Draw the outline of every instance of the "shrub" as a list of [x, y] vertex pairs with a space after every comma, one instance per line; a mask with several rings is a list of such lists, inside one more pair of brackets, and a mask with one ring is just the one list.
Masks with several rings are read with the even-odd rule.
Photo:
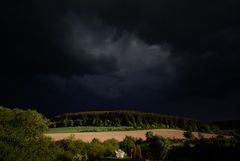
[[143, 144], [142, 145], [143, 152], [144, 158], [155, 160], [164, 160], [167, 156], [170, 144], [168, 140], [162, 137], [155, 135], [151, 132], [147, 132], [146, 135], [147, 138], [145, 143]]
[[194, 136], [191, 131], [185, 131], [183, 135], [184, 135], [185, 138], [189, 139], [193, 139], [194, 137]]
[[99, 142], [91, 142], [88, 148], [88, 152], [87, 152], [89, 159], [89, 160], [94, 161], [100, 160], [103, 156], [104, 157], [105, 148], [104, 145]]
[[112, 157], [115, 156], [115, 150], [119, 149], [119, 144], [117, 140], [115, 139], [110, 139], [105, 141], [104, 140], [103, 144], [105, 148], [104, 156], [108, 157]]
[[120, 142], [120, 148], [124, 150], [127, 154], [129, 156], [131, 156], [131, 150], [135, 145], [135, 143], [137, 139], [133, 137], [129, 136], [126, 136], [122, 142]]
[[83, 154], [87, 153], [87, 148], [88, 144], [80, 140], [75, 140], [74, 137], [69, 137], [69, 138], [58, 141], [56, 143], [59, 147], [65, 151], [67, 151], [73, 155], [79, 154]]
[[31, 110], [11, 109], [0, 107], [0, 153], [1, 151], [0, 160], [3, 161], [13, 161], [11, 160], [20, 161], [22, 160], [27, 161], [43, 161], [41, 160], [49, 161], [54, 160], [57, 156], [58, 150], [54, 142], [47, 138], [43, 136], [43, 132], [47, 130], [48, 124], [48, 120], [43, 117], [42, 115], [35, 111]]

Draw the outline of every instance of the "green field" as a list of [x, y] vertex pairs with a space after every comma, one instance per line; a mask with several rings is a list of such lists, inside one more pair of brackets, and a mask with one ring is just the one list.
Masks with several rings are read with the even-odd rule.
[[69, 133], [86, 132], [95, 132], [112, 131], [124, 131], [133, 130], [134, 128], [129, 126], [113, 127], [105, 127], [89, 126], [80, 126], [82, 127], [78, 126], [80, 127], [65, 127], [53, 128], [49, 128], [47, 132], [48, 133]]

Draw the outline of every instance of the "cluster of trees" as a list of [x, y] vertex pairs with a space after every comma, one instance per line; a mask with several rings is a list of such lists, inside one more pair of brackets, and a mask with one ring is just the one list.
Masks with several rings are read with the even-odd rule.
[[228, 120], [224, 121], [212, 122], [212, 124], [214, 124], [216, 126], [220, 129], [219, 132], [223, 135], [239, 136], [240, 134], [240, 120]]
[[165, 138], [155, 135], [151, 132], [146, 133], [146, 140], [143, 140], [131, 137], [126, 137], [123, 142], [120, 143], [120, 147], [127, 152], [132, 156], [132, 160], [137, 161], [143, 161], [147, 160], [152, 161], [188, 161], [192, 160], [197, 161], [210, 161], [214, 160], [221, 161], [238, 161], [240, 157], [239, 150], [240, 152], [240, 138], [236, 137], [226, 138], [222, 136], [215, 137], [217, 138], [205, 139], [203, 138], [199, 139], [192, 137], [189, 133], [191, 132], [186, 132], [186, 139], [169, 139]]
[[143, 129], [158, 128], [176, 128], [194, 131], [209, 132], [214, 132], [218, 130], [218, 128], [209, 123], [192, 119], [173, 116], [150, 113], [139, 112], [129, 111], [106, 111], [102, 112], [86, 112], [72, 113], [68, 113], [56, 116], [50, 119], [51, 121], [51, 127], [57, 127], [80, 126], [131, 126], [135, 128]]
[[[43, 133], [48, 127], [48, 120], [40, 114], [35, 111], [29, 110], [14, 109], [10, 109], [2, 107], [0, 107], [0, 161], [24, 161], [22, 160], [28, 161], [32, 160], [39, 161], [45, 160], [46, 161], [50, 161], [55, 157], [53, 153], [56, 150], [52, 148], [54, 143], [48, 139], [44, 137]], [[49, 151], [48, 149], [53, 149]]]
[[57, 159], [63, 161], [73, 161], [71, 160], [80, 161], [85, 161], [89, 160], [90, 161], [94, 161], [101, 160], [106, 157], [115, 157], [115, 150], [119, 149], [119, 143], [118, 141], [114, 139], [110, 139], [103, 142], [99, 141], [98, 139], [94, 139], [89, 143], [74, 139], [74, 136], [63, 140], [57, 141], [55, 143], [59, 149], [60, 148], [63, 151], [60, 156], [59, 155]]
[[234, 161], [238, 161], [240, 157], [239, 150], [240, 152], [240, 138], [235, 137], [227, 138], [226, 138], [222, 136], [218, 136], [218, 137], [210, 139], [191, 139], [183, 140], [185, 141], [180, 140], [177, 142], [182, 142], [176, 146], [173, 146], [169, 152], [167, 158], [167, 160], [174, 161], [183, 161], [187, 160], [204, 161], [210, 161], [214, 160], [221, 161], [227, 161], [229, 160]]
[[131, 137], [126, 137], [120, 144], [120, 148], [127, 152], [129, 156], [131, 156], [133, 161], [143, 161], [147, 160], [152, 161], [166, 161], [164, 160], [173, 161], [189, 161], [187, 160], [202, 161], [214, 160], [223, 161], [229, 161], [227, 160], [235, 161], [239, 160], [240, 156], [239, 152], [240, 150], [240, 137], [236, 137], [226, 138], [222, 136], [219, 136], [215, 138], [207, 139], [202, 138], [200, 139], [195, 138], [191, 135], [189, 131], [185, 133], [186, 139], [169, 139], [165, 138], [155, 135], [151, 132], [146, 133], [146, 140], [143, 140]]

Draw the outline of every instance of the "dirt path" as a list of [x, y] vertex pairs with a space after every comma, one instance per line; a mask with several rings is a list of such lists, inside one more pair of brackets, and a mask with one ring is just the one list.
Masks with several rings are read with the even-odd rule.
[[[77, 139], [81, 139], [82, 141], [89, 142], [94, 138], [96, 138], [102, 141], [109, 139], [114, 138], [119, 141], [122, 141], [125, 137], [126, 136], [131, 136], [140, 138], [145, 139], [145, 136], [146, 132], [151, 131], [155, 134], [158, 135], [165, 137], [172, 138], [180, 138], [178, 139], [184, 138], [183, 135], [184, 131], [180, 130], [168, 129], [154, 129], [150, 130], [146, 130], [126, 131], [121, 131], [101, 132], [92, 132], [72, 133], [61, 133], [49, 134], [45, 134], [45, 135], [50, 137], [54, 140], [60, 140], [68, 137], [72, 135]], [[206, 138], [216, 137], [216, 135], [214, 134], [201, 133], [200, 135]], [[199, 137], [199, 133], [197, 132], [193, 132], [193, 134], [195, 137]]]

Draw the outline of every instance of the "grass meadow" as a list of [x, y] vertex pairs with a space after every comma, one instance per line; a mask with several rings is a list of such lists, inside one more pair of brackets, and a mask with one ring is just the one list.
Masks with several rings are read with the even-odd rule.
[[113, 127], [106, 127], [90, 126], [79, 126], [77, 127], [65, 127], [53, 128], [49, 128], [47, 132], [48, 133], [70, 133], [87, 132], [96, 132], [113, 131], [123, 131], [134, 130], [134, 128], [129, 126]]

